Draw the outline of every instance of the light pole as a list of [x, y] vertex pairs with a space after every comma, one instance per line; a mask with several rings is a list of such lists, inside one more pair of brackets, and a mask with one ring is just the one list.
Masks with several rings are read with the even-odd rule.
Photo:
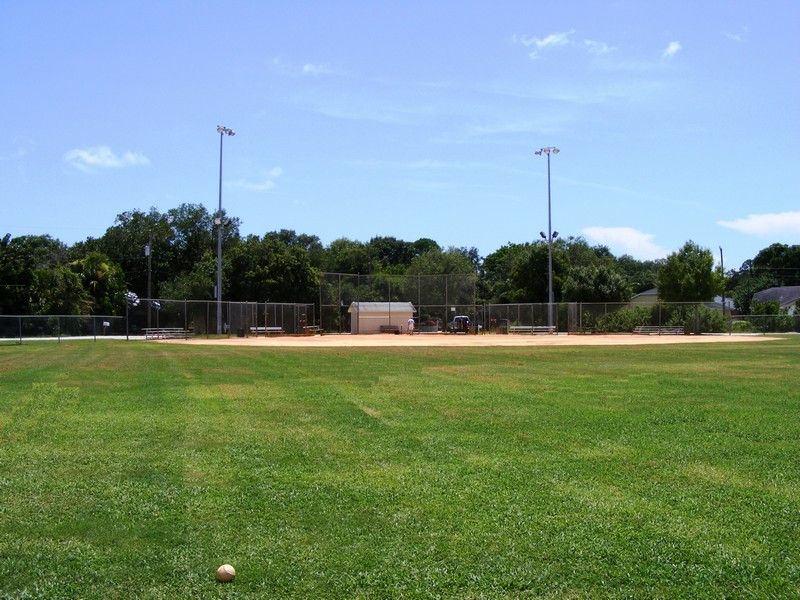
[[217, 334], [222, 333], [222, 239], [224, 224], [223, 224], [222, 201], [222, 172], [223, 140], [224, 135], [232, 136], [235, 135], [235, 131], [223, 126], [218, 126], [217, 130], [220, 135], [220, 157], [219, 180], [219, 204], [217, 216], [215, 223], [217, 226], [217, 280], [216, 287], [217, 309]]
[[548, 223], [547, 238], [542, 231], [540, 234], [548, 243], [548, 326], [552, 333], [553, 321], [553, 313], [552, 315], [554, 301], [553, 280], [552, 251], [553, 240], [558, 236], [558, 232], [552, 232], [551, 215], [551, 194], [550, 171], [550, 155], [559, 153], [559, 149], [555, 147], [544, 147], [534, 153], [539, 156], [543, 154], [547, 155], [547, 185], [548, 191], [547, 195], [548, 207]]
[[[147, 282], [147, 293], [148, 303], [152, 298], [152, 280], [151, 276], [152, 268], [152, 264], [151, 260], [152, 256], [152, 231], [149, 235], [148, 243], [145, 247], [145, 255], [147, 258], [148, 277]], [[151, 315], [150, 304], [148, 304], [147, 323], [147, 327], [151, 328]]]
[[720, 255], [720, 269], [722, 277], [722, 289], [721, 293], [722, 305], [722, 315], [724, 320], [725, 314], [725, 284], [724, 265], [723, 248], [719, 245]]

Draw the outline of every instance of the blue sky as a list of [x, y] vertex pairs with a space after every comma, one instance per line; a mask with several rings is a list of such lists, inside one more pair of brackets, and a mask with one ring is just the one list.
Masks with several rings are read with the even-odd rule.
[[163, 212], [184, 202], [202, 204], [213, 212], [218, 205], [219, 124], [235, 129], [236, 137], [225, 138], [223, 206], [242, 221], [241, 233], [259, 235], [282, 228], [319, 236], [325, 245], [342, 236], [365, 242], [377, 234], [412, 241], [426, 236], [445, 246], [474, 246], [485, 256], [505, 244], [535, 241], [547, 226], [547, 160], [533, 152], [546, 145], [561, 149], [551, 160], [553, 229], [640, 259], [662, 258], [690, 239], [718, 254], [723, 247], [726, 268], [735, 268], [771, 243], [800, 244], [800, 68], [800, 3], [793, 0], [756, 2], [637, 1], [555, 2], [400, 1], [188, 2], [180, 1], [0, 2], [3, 131], [0, 141], [2, 235], [50, 234], [68, 244], [103, 234], [120, 212], [155, 207]]

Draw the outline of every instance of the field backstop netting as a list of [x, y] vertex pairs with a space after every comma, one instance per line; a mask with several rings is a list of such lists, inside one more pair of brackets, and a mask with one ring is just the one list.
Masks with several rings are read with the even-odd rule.
[[367, 275], [332, 273], [322, 273], [320, 277], [320, 329], [328, 333], [347, 333], [351, 331], [350, 307], [353, 302], [411, 302], [416, 309], [415, 320], [426, 327], [441, 329], [457, 315], [468, 315], [473, 319], [477, 310], [475, 301], [477, 275], [472, 274], [416, 275]]

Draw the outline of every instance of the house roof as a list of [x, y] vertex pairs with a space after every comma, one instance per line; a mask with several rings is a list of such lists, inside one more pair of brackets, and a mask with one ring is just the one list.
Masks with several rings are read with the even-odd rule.
[[776, 301], [783, 307], [794, 304], [800, 297], [800, 286], [785, 286], [783, 287], [774, 287], [758, 292], [753, 295], [753, 299], [761, 302]]
[[352, 302], [348, 310], [349, 313], [360, 312], [364, 313], [371, 312], [387, 313], [390, 312], [416, 312], [416, 310], [411, 302]]

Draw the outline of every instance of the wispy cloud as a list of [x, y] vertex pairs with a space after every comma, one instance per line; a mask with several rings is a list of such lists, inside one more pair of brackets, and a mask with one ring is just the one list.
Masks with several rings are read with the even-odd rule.
[[749, 235], [764, 236], [789, 235], [796, 236], [800, 235], [800, 211], [788, 211], [790, 212], [776, 213], [752, 214], [745, 218], [741, 218], [733, 221], [718, 221], [717, 224]]
[[725, 32], [725, 36], [729, 39], [733, 41], [741, 43], [747, 39], [749, 32], [749, 28], [746, 26], [744, 26], [739, 33]]
[[356, 159], [354, 160], [345, 160], [344, 163], [349, 166], [356, 167], [410, 171], [468, 171], [483, 170], [510, 173], [519, 173], [526, 174], [530, 171], [511, 168], [496, 163], [473, 161], [466, 161], [462, 162], [425, 159], [414, 161], [391, 161], [372, 159]]
[[569, 36], [575, 33], [575, 29], [565, 32], [553, 33], [548, 35], [543, 38], [538, 38], [534, 36], [516, 35], [512, 36], [512, 41], [533, 49], [529, 54], [530, 59], [535, 59], [538, 55], [539, 51], [550, 48], [568, 45], [570, 44]]
[[32, 153], [35, 149], [35, 143], [29, 139], [16, 139], [15, 142], [18, 146], [11, 153], [0, 155], [0, 162], [3, 162], [20, 159]]
[[113, 169], [134, 166], [150, 165], [149, 159], [144, 154], [128, 151], [118, 156], [107, 146], [98, 146], [90, 148], [69, 150], [64, 156], [64, 159], [67, 164], [85, 172], [90, 172], [96, 169]]
[[652, 260], [664, 258], [669, 254], [668, 250], [654, 243], [654, 235], [643, 233], [629, 227], [589, 227], [581, 230], [586, 237], [609, 247], [613, 252], [630, 255], [640, 260]]
[[269, 191], [275, 187], [274, 179], [280, 177], [283, 173], [282, 167], [275, 167], [266, 172], [263, 172], [257, 181], [250, 181], [242, 179], [227, 182], [225, 187], [240, 189], [248, 191], [260, 192]]
[[302, 69], [303, 74], [310, 75], [319, 75], [329, 73], [330, 69], [324, 65], [317, 65], [309, 63], [306, 63]]
[[592, 40], [583, 40], [583, 46], [589, 53], [600, 55], [607, 54], [613, 51], [615, 48], [603, 42]]
[[682, 44], [678, 41], [673, 41], [662, 51], [662, 56], [666, 58], [670, 58], [676, 54], [682, 49]]

